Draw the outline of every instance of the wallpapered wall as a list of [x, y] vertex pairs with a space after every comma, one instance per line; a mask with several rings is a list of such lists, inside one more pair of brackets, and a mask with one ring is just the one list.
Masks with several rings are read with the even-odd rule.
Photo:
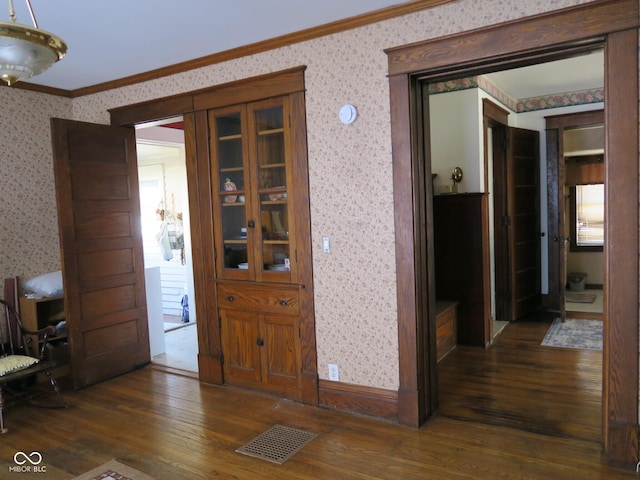
[[54, 117], [71, 118], [71, 99], [0, 87], [0, 144], [2, 148], [0, 159], [0, 278], [18, 276], [25, 278], [60, 269], [60, 256], [49, 118]]
[[[328, 378], [327, 363], [338, 363], [342, 382], [394, 390], [398, 387], [397, 322], [396, 309], [392, 173], [386, 48], [438, 37], [586, 2], [582, 0], [463, 0], [417, 13], [267, 52], [132, 86], [75, 99], [71, 103], [73, 119], [108, 124], [108, 109], [306, 64], [307, 115], [317, 342], [320, 378]], [[48, 116], [68, 116], [69, 102], [3, 88], [0, 92], [3, 122], [6, 102], [11, 101], [21, 116], [27, 115], [9, 137], [2, 128], [0, 139], [2, 143], [12, 142], [10, 165], [28, 163], [31, 167], [18, 169], [18, 188], [2, 177], [0, 184], [4, 193], [0, 221], [8, 220], [13, 231], [3, 231], [3, 256], [0, 262], [0, 275], [28, 275], [49, 270], [59, 263], [49, 137]], [[345, 126], [337, 118], [338, 107], [348, 102], [357, 106], [360, 116], [354, 124]], [[332, 253], [323, 255], [321, 245], [322, 236], [331, 237]], [[25, 249], [23, 237], [34, 237], [33, 245]], [[19, 259], [7, 262], [5, 255], [19, 255]], [[37, 172], [41, 181], [33, 182], [30, 175]]]

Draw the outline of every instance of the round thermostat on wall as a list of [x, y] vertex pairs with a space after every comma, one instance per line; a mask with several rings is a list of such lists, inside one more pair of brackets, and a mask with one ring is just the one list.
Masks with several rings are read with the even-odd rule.
[[339, 113], [339, 117], [342, 123], [349, 124], [353, 123], [356, 119], [357, 115], [357, 111], [356, 107], [350, 104], [346, 104], [341, 107]]

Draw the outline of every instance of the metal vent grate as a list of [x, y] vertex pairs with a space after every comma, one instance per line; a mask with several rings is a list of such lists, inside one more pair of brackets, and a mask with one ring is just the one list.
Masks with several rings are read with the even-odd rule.
[[306, 445], [319, 435], [318, 434], [280, 425], [276, 425], [262, 433], [246, 444], [235, 451], [235, 452], [262, 459], [278, 464], [282, 464]]

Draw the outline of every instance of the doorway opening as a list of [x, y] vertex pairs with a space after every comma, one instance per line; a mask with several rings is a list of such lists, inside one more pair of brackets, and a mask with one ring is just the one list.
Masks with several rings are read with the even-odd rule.
[[[399, 417], [402, 424], [419, 425], [437, 411], [437, 369], [434, 359], [436, 338], [434, 328], [435, 300], [433, 296], [433, 251], [423, 259], [426, 244], [432, 241], [428, 204], [432, 191], [428, 178], [432, 173], [419, 171], [429, 164], [422, 159], [429, 153], [420, 150], [421, 116], [411, 99], [420, 94], [415, 85], [418, 78], [459, 75], [481, 71], [492, 71], [560, 58], [586, 51], [592, 46], [604, 46], [606, 85], [605, 137], [609, 162], [605, 181], [606, 203], [605, 308], [604, 315], [601, 433], [607, 461], [621, 466], [637, 463], [637, 442], [627, 442], [628, 438], [636, 438], [638, 419], [637, 399], [638, 385], [638, 265], [629, 261], [638, 251], [638, 219], [629, 214], [629, 198], [638, 198], [638, 177], [628, 173], [638, 169], [638, 53], [638, 21], [636, 15], [620, 17], [620, 12], [638, 12], [637, 2], [615, 0], [586, 4], [481, 30], [440, 38], [387, 50], [390, 93], [395, 223], [400, 374]], [[573, 29], [554, 28], [572, 21]]]
[[187, 179], [182, 118], [176, 117], [164, 121], [140, 125], [136, 130], [142, 232], [149, 322], [151, 360], [155, 365], [196, 373], [198, 369], [197, 357], [198, 347], [195, 309], [190, 307], [194, 302], [193, 270], [191, 248]]
[[604, 263], [606, 197], [605, 193], [604, 112], [601, 110], [547, 118], [547, 123], [558, 138], [562, 147], [557, 155], [565, 168], [559, 171], [559, 182], [562, 186], [563, 198], [558, 199], [559, 211], [564, 216], [559, 223], [562, 232], [564, 251], [560, 259], [561, 265], [560, 271], [566, 275], [566, 282], [560, 285], [562, 300], [560, 307], [562, 317], [602, 320], [604, 300]]
[[[428, 101], [418, 94], [416, 110], [425, 117], [417, 122], [425, 126], [425, 166], [420, 170], [432, 175], [435, 281], [435, 301], [444, 301], [440, 293], [456, 294], [438, 272], [451, 267], [454, 260], [463, 259], [462, 263], [454, 267], [458, 276], [449, 283], [459, 290], [459, 298], [446, 298], [458, 303], [458, 347], [438, 364], [437, 373], [439, 410], [441, 414], [508, 425], [522, 424], [542, 432], [555, 421], [545, 418], [541, 403], [546, 394], [536, 401], [537, 410], [530, 405], [519, 411], [529, 395], [524, 395], [521, 402], [503, 402], [505, 389], [539, 391], [544, 386], [520, 384], [511, 387], [499, 378], [512, 375], [535, 379], [541, 375], [542, 357], [536, 353], [553, 318], [541, 310], [541, 294], [548, 295], [550, 270], [560, 266], [549, 261], [547, 243], [547, 173], [545, 117], [549, 115], [602, 109], [603, 100], [551, 107], [543, 99], [589, 89], [602, 91], [604, 87], [603, 52], [597, 49], [586, 54], [508, 71], [510, 77], [497, 72], [461, 78], [419, 79], [418, 91], [428, 91]], [[570, 360], [578, 371], [583, 368], [589, 371], [589, 389], [567, 388], [561, 401], [549, 399], [549, 411], [574, 395], [587, 395], [585, 404], [600, 402], [602, 389], [602, 352], [597, 352], [586, 362], [578, 356]], [[513, 85], [521, 91], [538, 69], [554, 71], [554, 78], [561, 79], [556, 90], [541, 91], [539, 85], [531, 82], [532, 93], [509, 93]], [[596, 441], [600, 438], [600, 410], [589, 408], [590, 428], [579, 431], [569, 426], [563, 431], [554, 427], [547, 433], [573, 435]], [[571, 80], [567, 72], [586, 72], [586, 68], [574, 69], [575, 62], [593, 62], [598, 68], [595, 78]], [[532, 148], [513, 152], [513, 133], [530, 135], [526, 141]], [[502, 120], [486, 115], [487, 98], [506, 113]], [[466, 174], [453, 193], [450, 171], [459, 166]], [[535, 323], [510, 327], [509, 322], [521, 319]], [[579, 424], [581, 420], [564, 414], [559, 419]], [[467, 206], [460, 206], [461, 201], [453, 197], [468, 196]], [[483, 218], [473, 226], [470, 220], [479, 215]], [[540, 108], [520, 108], [527, 104], [544, 106]], [[532, 168], [523, 169], [518, 163], [527, 162]], [[504, 341], [495, 340], [498, 334], [505, 335]], [[508, 354], [517, 350], [519, 360]], [[481, 349], [495, 342], [496, 348]], [[440, 344], [438, 327], [435, 342]], [[444, 260], [448, 268], [438, 268]], [[493, 381], [496, 389], [486, 388]], [[475, 279], [468, 284], [464, 277]], [[463, 408], [450, 408], [455, 403]], [[471, 386], [467, 392], [461, 385]]]

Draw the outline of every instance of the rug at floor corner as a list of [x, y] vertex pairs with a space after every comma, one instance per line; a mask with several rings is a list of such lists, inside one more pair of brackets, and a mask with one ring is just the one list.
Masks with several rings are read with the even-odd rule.
[[75, 480], [155, 480], [154, 478], [138, 470], [123, 464], [114, 459], [106, 463], [72, 479]]
[[596, 294], [581, 293], [567, 292], [565, 294], [565, 301], [569, 303], [594, 303], [597, 298]]
[[552, 323], [547, 332], [541, 344], [543, 346], [598, 350], [602, 350], [603, 334], [603, 324], [601, 320], [576, 319], [566, 319], [564, 323], [557, 317]]

